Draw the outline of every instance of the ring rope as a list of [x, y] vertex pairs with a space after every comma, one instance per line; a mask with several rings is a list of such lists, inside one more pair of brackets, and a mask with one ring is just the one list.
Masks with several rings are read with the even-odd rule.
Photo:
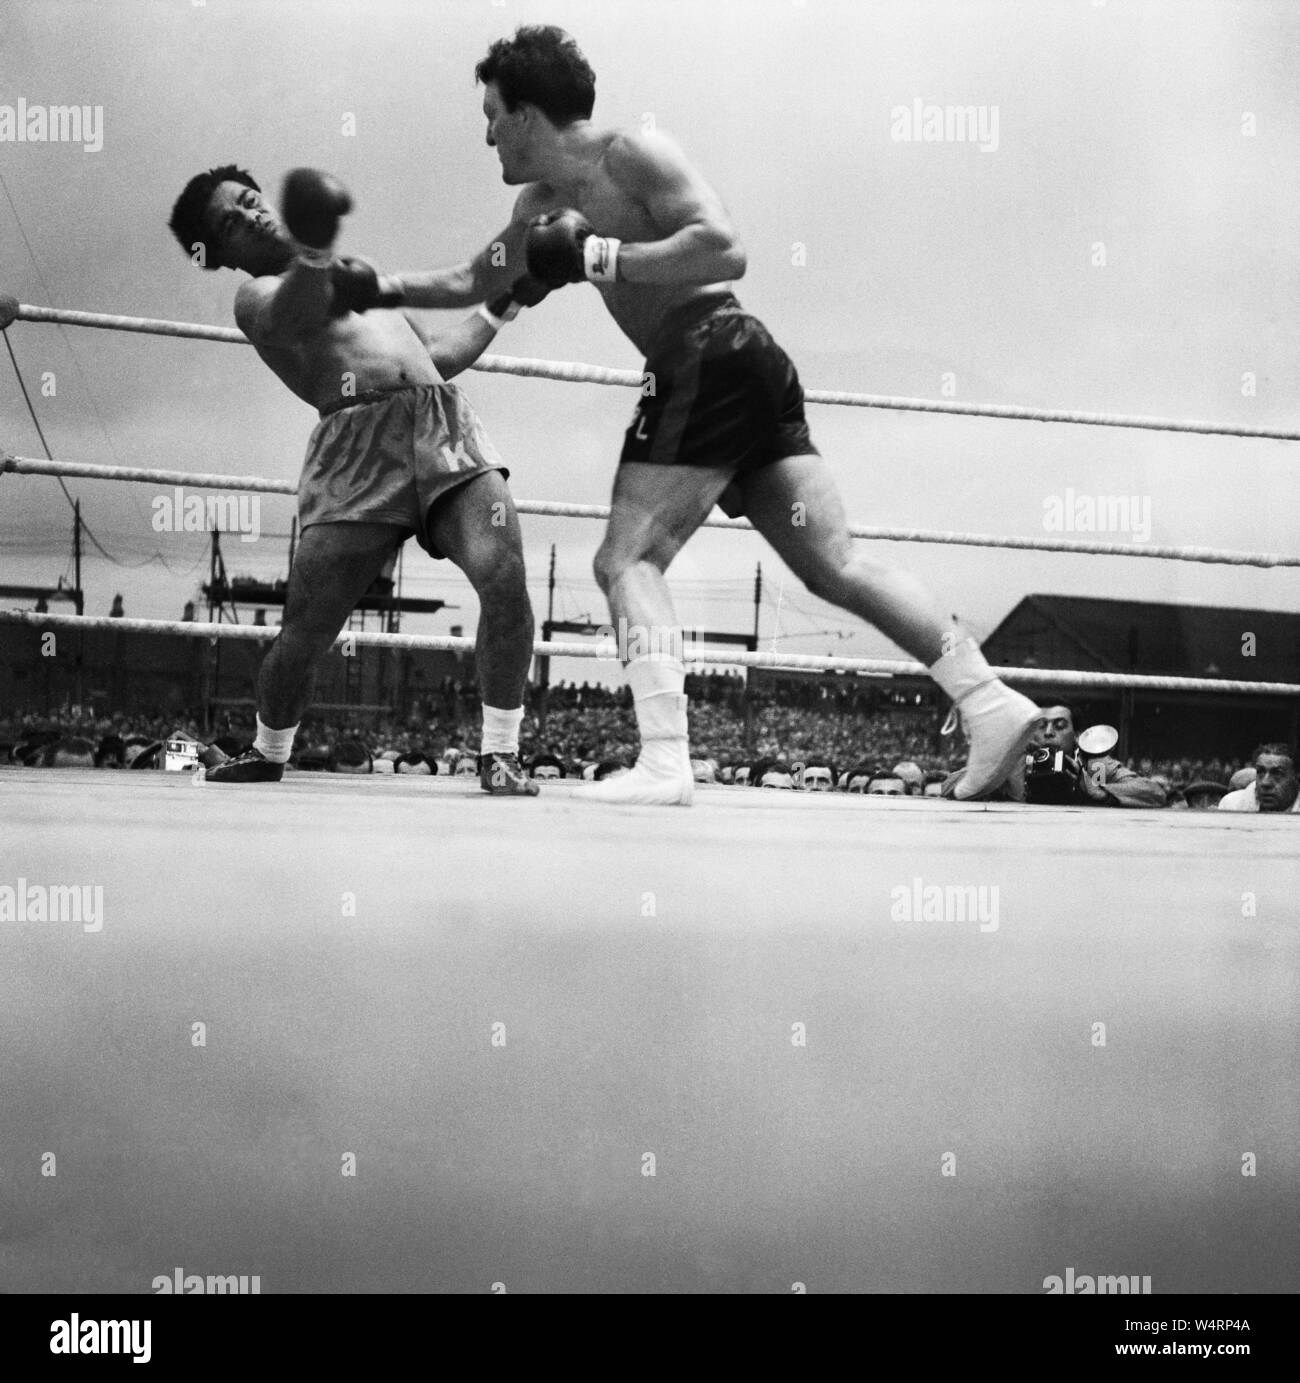
[[[1300, 684], [1065, 670], [996, 667], [991, 670], [1006, 681], [1062, 687], [1210, 692], [1255, 695], [1300, 696]], [[280, 634], [276, 627], [68, 615], [0, 609], [0, 623], [40, 628], [94, 629], [125, 633], [175, 634], [191, 637], [270, 642]], [[914, 675], [927, 673], [926, 667], [914, 661], [704, 649], [691, 646], [686, 650], [686, 663], [824, 671], [852, 671], [876, 674]], [[463, 637], [350, 631], [340, 634], [333, 646], [342, 644], [464, 653], [474, 651], [476, 641]], [[611, 638], [598, 643], [534, 642], [534, 656], [591, 658], [616, 661]]]
[[[1206, 547], [1159, 545], [1025, 537], [851, 524], [848, 531], [854, 538], [1113, 556], [1149, 558], [1265, 568], [1300, 568], [1300, 556], [1223, 550]], [[12, 456], [0, 452], [0, 472], [35, 474], [292, 495], [298, 488], [293, 482], [246, 476], [86, 464]], [[611, 513], [607, 506], [545, 501], [516, 500], [516, 510], [523, 515], [602, 519]], [[726, 529], [753, 530], [749, 520], [709, 518], [701, 526]]]
[[[1279, 429], [1076, 410], [1055, 410], [876, 395], [842, 391], [809, 389], [804, 392], [807, 402], [831, 405], [983, 417], [1006, 420], [1048, 422], [1289, 441], [1300, 441], [1300, 432]], [[68, 310], [18, 303], [16, 317], [20, 320], [243, 344], [250, 344], [238, 329], [129, 316]], [[480, 372], [514, 374], [563, 381], [642, 388], [646, 379], [643, 372], [568, 362], [487, 355], [469, 367]]]

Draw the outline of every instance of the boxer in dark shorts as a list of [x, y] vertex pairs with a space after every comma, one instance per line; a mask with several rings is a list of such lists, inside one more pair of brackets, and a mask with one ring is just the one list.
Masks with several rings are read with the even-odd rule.
[[509, 226], [470, 260], [450, 268], [400, 279], [414, 305], [446, 308], [488, 298], [524, 255], [531, 275], [551, 286], [595, 284], [614, 320], [647, 360], [651, 375], [617, 470], [608, 527], [594, 566], [617, 626], [636, 632], [638, 647], [661, 651], [625, 659], [642, 742], [633, 772], [584, 789], [583, 799], [617, 803], [689, 804], [693, 794], [680, 630], [664, 572], [719, 501], [733, 514], [744, 514], [812, 593], [867, 620], [921, 662], [957, 706], [970, 741], [970, 761], [953, 795], [976, 798], [1000, 785], [1020, 762], [1037, 720], [1036, 706], [997, 680], [973, 640], [956, 628], [920, 581], [855, 549], [830, 468], [809, 441], [797, 375], [764, 326], [737, 305], [728, 284], [744, 274], [747, 260], [721, 199], [672, 139], [662, 134], [594, 127], [595, 74], [571, 37], [553, 26], [532, 26], [494, 43], [478, 66], [489, 145], [497, 150], [504, 183], [521, 187]]
[[538, 788], [519, 766], [518, 744], [533, 631], [518, 522], [503, 466], [467, 402], [449, 379], [475, 361], [518, 307], [539, 302], [547, 290], [520, 275], [506, 294], [455, 327], [434, 334], [401, 310], [399, 298], [364, 261], [334, 256], [332, 246], [352, 199], [336, 181], [313, 170], [298, 169], [286, 179], [280, 220], [248, 173], [229, 164], [192, 178], [174, 207], [170, 228], [193, 261], [208, 269], [229, 267], [249, 273], [236, 295], [235, 318], [260, 357], [292, 392], [321, 414], [301, 472], [298, 493], [301, 536], [289, 576], [283, 623], [257, 674], [257, 736], [248, 751], [207, 771], [207, 781], [229, 784], [280, 780], [300, 719], [310, 702], [314, 670], [371, 584], [411, 534], [430, 554], [454, 560], [472, 584], [480, 602], [476, 662], [482, 700], [483, 732], [478, 764], [481, 787], [492, 795], [534, 796]]
[[[788, 457], [819, 454], [812, 442], [804, 411], [804, 396], [794, 364], [760, 321], [745, 311], [732, 293], [693, 299], [667, 315], [650, 344], [644, 371], [656, 391], [642, 399], [626, 434], [619, 462], [712, 467], [733, 462], [740, 477]], [[733, 518], [743, 512], [743, 500], [734, 482], [719, 498], [719, 506]]]

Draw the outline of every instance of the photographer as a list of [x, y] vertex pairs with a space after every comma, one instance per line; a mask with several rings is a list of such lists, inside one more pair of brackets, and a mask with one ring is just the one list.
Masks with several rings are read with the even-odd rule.
[[1024, 779], [1025, 800], [1031, 803], [1061, 805], [1098, 805], [1128, 807], [1165, 807], [1167, 794], [1159, 784], [1128, 769], [1108, 753], [1118, 737], [1107, 727], [1095, 727], [1084, 735], [1084, 746], [1080, 747], [1071, 708], [1058, 704], [1044, 709], [1028, 754]]

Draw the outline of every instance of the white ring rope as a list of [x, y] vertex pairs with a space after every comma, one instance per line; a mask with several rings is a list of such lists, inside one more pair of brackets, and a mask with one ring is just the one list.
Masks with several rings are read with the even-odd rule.
[[[1055, 410], [876, 395], [851, 392], [807, 389], [804, 396], [809, 403], [992, 418], [1006, 420], [1047, 422], [1291, 441], [1300, 440], [1300, 432], [1221, 423], [1072, 410]], [[17, 303], [15, 315], [18, 320], [51, 323], [248, 345], [247, 338], [237, 329], [130, 316], [74, 311]], [[567, 362], [485, 355], [469, 368], [488, 373], [506, 373], [564, 381], [641, 388], [646, 380], [642, 372]]]
[[[997, 667], [992, 672], [1010, 682], [1061, 687], [1209, 692], [1254, 695], [1300, 696], [1300, 684], [1082, 671]], [[276, 627], [53, 614], [0, 609], [0, 623], [76, 631], [92, 629], [123, 633], [177, 634], [189, 637], [271, 642], [280, 634]], [[685, 663], [825, 671], [848, 671], [897, 675], [921, 675], [927, 670], [915, 661], [769, 653], [700, 648], [688, 641], [684, 658]], [[346, 631], [339, 635], [333, 646], [354, 645], [464, 653], [474, 651], [476, 641], [462, 637]], [[534, 656], [595, 658], [617, 661], [612, 637], [593, 643], [534, 642]]]
[[[1300, 568], [1300, 556], [1223, 550], [1211, 548], [996, 535], [851, 524], [848, 531], [854, 538], [1129, 557], [1150, 558], [1265, 568]], [[11, 456], [0, 451], [0, 475], [6, 471], [163, 485], [293, 495], [297, 489], [295, 483], [259, 477], [98, 465]], [[523, 515], [601, 519], [610, 516], [608, 506], [542, 501], [516, 500], [516, 509]], [[701, 526], [726, 529], [753, 530], [748, 520], [710, 518]]]

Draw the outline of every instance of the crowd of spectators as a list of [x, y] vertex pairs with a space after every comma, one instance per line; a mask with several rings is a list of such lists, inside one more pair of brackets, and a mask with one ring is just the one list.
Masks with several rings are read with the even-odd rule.
[[[880, 706], [852, 688], [810, 686], [762, 691], [746, 702], [740, 677], [713, 675], [688, 678], [696, 775], [701, 782], [888, 795], [936, 796], [963, 762], [961, 737], [939, 735], [933, 707]], [[68, 710], [51, 715], [0, 715], [0, 765], [142, 768], [162, 766], [165, 742], [178, 736], [196, 742], [200, 762], [243, 751], [256, 732], [253, 706], [223, 709], [217, 725], [207, 730], [193, 711], [88, 717]], [[297, 734], [292, 766], [304, 770], [440, 774], [475, 772], [479, 711], [474, 686], [447, 681], [424, 707], [428, 715], [407, 721], [308, 715]], [[634, 762], [638, 743], [631, 698], [626, 689], [564, 682], [547, 690], [544, 720], [535, 693], [524, 718], [520, 756], [536, 777], [600, 778]], [[1245, 761], [1190, 755], [1176, 759], [1131, 758], [1123, 763], [1106, 757], [1111, 784], [1128, 779], [1131, 805], [1277, 811], [1300, 808], [1293, 788], [1295, 769], [1286, 746], [1270, 745]], [[1055, 744], [1051, 718], [1045, 718], [1046, 741]], [[1258, 768], [1263, 774], [1258, 795], [1251, 786]]]

